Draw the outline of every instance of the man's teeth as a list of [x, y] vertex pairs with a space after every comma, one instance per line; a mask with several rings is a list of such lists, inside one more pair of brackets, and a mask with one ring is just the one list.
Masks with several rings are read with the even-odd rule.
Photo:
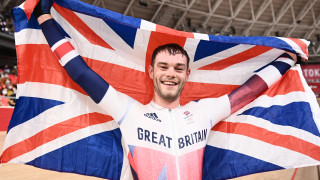
[[171, 82], [163, 82], [163, 84], [168, 85], [175, 85], [177, 83]]

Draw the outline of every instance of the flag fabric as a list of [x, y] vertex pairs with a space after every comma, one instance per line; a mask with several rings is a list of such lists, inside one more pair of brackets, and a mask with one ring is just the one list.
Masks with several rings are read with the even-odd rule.
[[[242, 84], [260, 69], [270, 63], [285, 51], [296, 53], [304, 59], [308, 58], [307, 41], [299, 39], [274, 37], [229, 37], [177, 31], [140, 19], [129, 17], [75, 0], [55, 0], [51, 13], [63, 33], [91, 68], [101, 76], [117, 90], [145, 104], [149, 103], [153, 94], [153, 85], [147, 74], [153, 50], [160, 45], [171, 43], [177, 43], [186, 49], [190, 57], [191, 75], [181, 96], [181, 105], [193, 100], [211, 97], [219, 97], [230, 92]], [[1, 158], [3, 163], [23, 163], [50, 170], [75, 173], [111, 179], [126, 179], [132, 176], [127, 154], [123, 147], [121, 132], [111, 116], [104, 114], [80, 87], [71, 80], [48, 45], [35, 18], [31, 13], [37, 2], [36, 0], [28, 0], [24, 3], [13, 9], [19, 80], [18, 85], [18, 100], [10, 123]], [[319, 131], [320, 111], [314, 95], [304, 80], [298, 64], [283, 76], [281, 80], [252, 102], [212, 128], [205, 151], [203, 169], [203, 179], [226, 179], [266, 171], [316, 165], [320, 165], [320, 135]]]

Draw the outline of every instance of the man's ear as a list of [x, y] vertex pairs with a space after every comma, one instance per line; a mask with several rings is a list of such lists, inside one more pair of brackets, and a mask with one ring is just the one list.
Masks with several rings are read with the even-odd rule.
[[187, 80], [188, 80], [191, 73], [191, 71], [189, 67], [187, 70]]
[[149, 76], [152, 80], [153, 78], [153, 68], [150, 64], [148, 68]]

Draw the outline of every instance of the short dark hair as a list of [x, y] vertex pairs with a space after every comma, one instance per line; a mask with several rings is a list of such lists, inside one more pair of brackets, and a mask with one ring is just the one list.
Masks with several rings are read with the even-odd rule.
[[187, 60], [187, 68], [189, 68], [189, 63], [190, 59], [187, 52], [184, 49], [184, 48], [179, 45], [174, 43], [169, 43], [171, 44], [164, 44], [166, 45], [159, 46], [153, 51], [151, 64], [153, 68], [154, 66], [154, 62], [157, 55], [161, 52], [165, 51], [169, 52], [170, 55], [182, 54], [182, 55], [186, 56]]

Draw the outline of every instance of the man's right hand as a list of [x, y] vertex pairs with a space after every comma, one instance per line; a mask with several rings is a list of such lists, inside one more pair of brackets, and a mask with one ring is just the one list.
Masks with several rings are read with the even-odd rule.
[[48, 14], [50, 14], [50, 10], [53, 4], [53, 1], [51, 0], [40, 0], [36, 7], [35, 8], [33, 12], [34, 16], [38, 19], [41, 15]]

